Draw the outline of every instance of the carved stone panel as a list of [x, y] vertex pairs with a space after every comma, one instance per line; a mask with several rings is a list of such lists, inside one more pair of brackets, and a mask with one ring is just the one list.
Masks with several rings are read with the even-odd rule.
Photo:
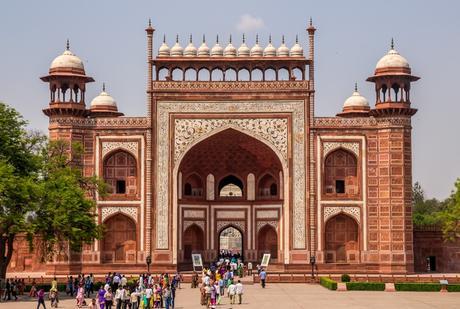
[[325, 157], [331, 152], [339, 148], [343, 148], [349, 150], [353, 153], [358, 157], [359, 157], [359, 152], [360, 144], [357, 142], [340, 142], [330, 141], [332, 142], [326, 141], [328, 142], [323, 142], [323, 156]]
[[119, 207], [101, 207], [101, 222], [103, 222], [110, 216], [116, 213], [121, 213], [126, 215], [133, 219], [137, 224], [138, 219], [137, 218], [138, 214], [138, 210], [137, 207], [136, 207], [117, 206]]
[[357, 222], [360, 223], [360, 207], [339, 206], [335, 207], [336, 206], [332, 207], [325, 207], [324, 210], [324, 222], [325, 222], [330, 218], [340, 213], [344, 213], [349, 215], [356, 219]]
[[245, 221], [217, 221], [217, 232], [220, 233], [220, 231], [229, 226], [233, 226], [239, 228], [243, 233], [245, 232], [245, 228], [246, 226]]
[[217, 219], [244, 219], [245, 217], [245, 212], [243, 211], [228, 211], [218, 210], [217, 213]]
[[122, 149], [130, 153], [137, 159], [138, 159], [138, 154], [139, 142], [135, 141], [124, 142], [116, 141], [104, 141], [101, 143], [102, 153], [102, 157], [103, 159], [105, 155], [113, 150], [118, 149]]
[[184, 210], [184, 218], [204, 218], [205, 216], [205, 211], [203, 210]]

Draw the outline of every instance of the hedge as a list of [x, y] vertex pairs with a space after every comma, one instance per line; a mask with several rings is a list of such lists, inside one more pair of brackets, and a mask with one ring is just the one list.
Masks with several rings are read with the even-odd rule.
[[395, 287], [396, 291], [434, 291], [439, 292], [441, 289], [441, 284], [437, 283], [395, 283]]
[[460, 284], [452, 284], [454, 285], [449, 285], [447, 286], [447, 290], [450, 292], [460, 292]]
[[385, 289], [385, 283], [373, 282], [346, 282], [347, 290], [364, 291], [384, 291]]
[[324, 287], [330, 290], [337, 290], [337, 282], [327, 277], [320, 277], [320, 284]]

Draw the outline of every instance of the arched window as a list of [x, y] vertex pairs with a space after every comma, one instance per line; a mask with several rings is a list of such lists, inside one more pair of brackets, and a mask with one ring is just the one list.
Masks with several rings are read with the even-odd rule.
[[243, 195], [243, 183], [240, 179], [233, 175], [229, 175], [221, 180], [219, 183], [219, 196], [222, 197], [242, 197]]
[[223, 71], [221, 69], [217, 68], [215, 69], [213, 69], [211, 75], [211, 80], [214, 81], [222, 81], [224, 80]]
[[359, 194], [359, 190], [357, 172], [358, 167], [357, 164], [357, 160], [354, 154], [342, 149], [338, 149], [329, 154], [326, 158], [325, 163], [325, 195], [340, 195], [344, 194], [349, 195], [355, 195]]
[[225, 72], [225, 80], [228, 81], [236, 81], [236, 71], [233, 69], [227, 69]]
[[286, 68], [281, 68], [280, 70], [279, 68], [278, 75], [278, 80], [281, 81], [286, 81], [290, 79], [289, 72]]
[[188, 81], [196, 81], [197, 79], [197, 72], [196, 70], [192, 68], [189, 68], [185, 71], [184, 76], [185, 80]]
[[162, 81], [166, 80], [169, 74], [169, 72], [167, 68], [163, 68], [158, 71], [157, 81], [158, 80]]
[[198, 80], [201, 81], [209, 81], [210, 79], [210, 71], [206, 68], [201, 68], [198, 72]]
[[359, 262], [359, 237], [358, 226], [355, 220], [344, 214], [340, 214], [333, 217], [327, 221], [325, 229], [325, 234], [326, 263], [342, 263]]
[[107, 158], [104, 163], [104, 180], [109, 185], [108, 192], [114, 194], [137, 194], [137, 165], [135, 157], [126, 151], [117, 151]]
[[238, 80], [241, 81], [249, 81], [250, 79], [250, 74], [248, 70], [246, 69], [242, 69], [238, 71]]
[[270, 69], [265, 70], [265, 80], [268, 81], [275, 81], [276, 79], [276, 73], [274, 69], [268, 68]]
[[262, 81], [263, 79], [263, 74], [262, 70], [261, 70], [257, 68], [253, 70], [252, 71], [251, 73], [252, 81]]
[[185, 181], [183, 195], [185, 197], [202, 197], [203, 195], [203, 186], [202, 181], [200, 176], [196, 174], [190, 174]]
[[265, 174], [259, 181], [258, 189], [259, 197], [264, 198], [275, 198], [278, 194], [278, 187], [276, 179], [271, 175], [269, 174]]
[[172, 71], [172, 80], [175, 81], [182, 81], [184, 76], [184, 71], [183, 73], [182, 69], [177, 68]]
[[296, 80], [303, 80], [303, 74], [302, 70], [298, 68], [294, 68], [292, 71], [292, 78]]

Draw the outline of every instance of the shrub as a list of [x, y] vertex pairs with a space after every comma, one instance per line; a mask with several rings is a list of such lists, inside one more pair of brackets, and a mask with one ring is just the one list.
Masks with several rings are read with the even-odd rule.
[[351, 280], [350, 276], [347, 274], [343, 274], [341, 277], [341, 282], [350, 282]]
[[385, 289], [385, 283], [373, 282], [346, 282], [347, 290], [370, 291], [384, 291]]
[[327, 277], [320, 277], [320, 284], [324, 287], [330, 290], [337, 290], [337, 282]]
[[395, 283], [395, 287], [396, 291], [432, 291], [439, 292], [441, 289], [441, 285], [438, 283]]
[[447, 286], [447, 290], [450, 292], [460, 292], [460, 284], [455, 284], [453, 285], [449, 285]]

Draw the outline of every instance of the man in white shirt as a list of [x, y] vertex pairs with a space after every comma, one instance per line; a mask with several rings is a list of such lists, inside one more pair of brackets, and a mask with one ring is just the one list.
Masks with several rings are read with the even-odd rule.
[[235, 302], [236, 286], [233, 282], [233, 280], [230, 285], [228, 287], [228, 292], [230, 299], [230, 304], [234, 304]]
[[118, 291], [118, 287], [120, 282], [120, 278], [118, 274], [115, 274], [113, 278], [113, 281], [114, 289], [117, 289]]
[[235, 286], [235, 291], [238, 299], [238, 303], [240, 304], [242, 303], [243, 287], [243, 286], [240, 280], [238, 280], [237, 284]]
[[248, 262], [247, 267], [248, 271], [248, 275], [252, 275], [252, 272], [253, 266], [251, 262]]
[[122, 277], [120, 281], [121, 281], [121, 286], [124, 287], [127, 285], [127, 279], [123, 274]]
[[147, 308], [150, 308], [150, 302], [153, 292], [151, 285], [149, 285], [145, 291], [145, 293], [147, 300]]

